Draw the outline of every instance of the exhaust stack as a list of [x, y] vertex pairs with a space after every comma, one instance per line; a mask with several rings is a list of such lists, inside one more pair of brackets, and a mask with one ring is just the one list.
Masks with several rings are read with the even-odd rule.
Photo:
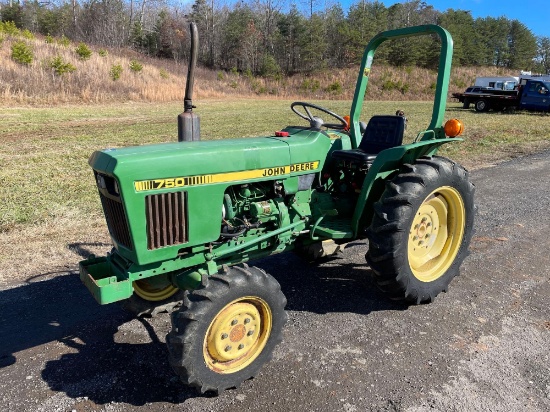
[[195, 23], [190, 23], [191, 42], [190, 57], [188, 67], [188, 73], [186, 81], [186, 87], [184, 101], [184, 112], [178, 115], [178, 141], [196, 141], [200, 140], [200, 117], [192, 112], [195, 107], [192, 102], [192, 96], [194, 81], [194, 75], [198, 52], [198, 31]]

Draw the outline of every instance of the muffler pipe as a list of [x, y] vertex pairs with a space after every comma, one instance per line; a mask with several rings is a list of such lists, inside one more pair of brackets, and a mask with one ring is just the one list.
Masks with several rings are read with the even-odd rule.
[[200, 140], [200, 118], [193, 111], [194, 106], [192, 102], [192, 98], [194, 83], [194, 78], [198, 52], [198, 32], [196, 24], [192, 22], [190, 25], [191, 41], [190, 56], [188, 66], [188, 72], [186, 82], [186, 87], [184, 99], [184, 112], [178, 115], [178, 141], [196, 141]]

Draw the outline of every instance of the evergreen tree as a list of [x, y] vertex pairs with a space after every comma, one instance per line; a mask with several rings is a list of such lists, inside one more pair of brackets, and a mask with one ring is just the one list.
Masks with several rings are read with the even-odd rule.
[[49, 7], [42, 6], [39, 11], [37, 18], [37, 31], [44, 35], [60, 36], [69, 32], [72, 22], [72, 12], [69, 3], [65, 3], [59, 6], [53, 5]]
[[326, 66], [325, 58], [327, 49], [327, 45], [325, 33], [325, 24], [323, 15], [315, 13], [305, 23], [305, 34], [298, 39], [301, 53], [300, 58], [300, 68], [308, 72], [317, 70]]
[[536, 60], [537, 60], [539, 68], [538, 72], [539, 71], [545, 74], [550, 74], [550, 37], [539, 37], [537, 41], [538, 48]]
[[305, 19], [294, 4], [292, 4], [288, 14], [281, 16], [278, 20], [277, 25], [278, 31], [276, 51], [277, 60], [285, 73], [290, 74], [297, 72], [300, 68], [300, 54], [302, 41], [306, 35], [306, 30]]
[[504, 17], [495, 18], [490, 17], [476, 19], [475, 24], [476, 31], [479, 35], [478, 39], [479, 41], [478, 45], [480, 50], [481, 65], [492, 66], [506, 66], [509, 58], [508, 38], [509, 28], [509, 21]]
[[23, 6], [19, 3], [12, 3], [8, 4], [2, 5], [0, 12], [0, 22], [13, 22], [19, 28], [24, 28], [24, 11]]
[[251, 54], [251, 49], [246, 47], [247, 38], [251, 27], [255, 27], [254, 20], [254, 15], [251, 9], [247, 6], [237, 6], [234, 10], [229, 12], [222, 32], [222, 47], [224, 51], [221, 57], [222, 67], [227, 69], [236, 68], [241, 71], [248, 69], [252, 70], [253, 63], [247, 59]]
[[477, 46], [479, 42], [477, 38], [477, 33], [474, 26], [474, 20], [470, 11], [448, 9], [446, 12], [440, 15], [438, 23], [450, 32], [453, 38], [454, 46], [453, 63], [459, 65], [478, 65], [481, 60], [480, 52]]
[[537, 53], [537, 42], [535, 37], [525, 25], [517, 20], [513, 20], [510, 24], [510, 29], [508, 37], [509, 58], [508, 67], [520, 70], [529, 70], [534, 68], [534, 59]]
[[[417, 37], [399, 39], [383, 44], [380, 48], [387, 54], [387, 58], [389, 63], [397, 66], [414, 65], [427, 58], [426, 52], [430, 48], [426, 45], [432, 42], [423, 37], [421, 38], [415, 38]], [[391, 6], [388, 10], [389, 15], [388, 20], [390, 23], [390, 28], [394, 29], [413, 26], [426, 23], [424, 17], [423, 8], [428, 7], [425, 3], [418, 0], [401, 3], [397, 3]]]
[[348, 15], [348, 23], [344, 30], [344, 34], [347, 38], [346, 45], [346, 55], [351, 61], [355, 63], [361, 60], [365, 47], [373, 36], [379, 32], [388, 29], [388, 9], [380, 1], [369, 2], [365, 0], [361, 0], [351, 6]]
[[342, 67], [346, 65], [349, 59], [346, 54], [348, 37], [347, 39], [346, 33], [349, 33], [349, 24], [345, 17], [344, 12], [339, 3], [327, 9], [325, 18], [327, 53], [326, 58], [330, 67]]

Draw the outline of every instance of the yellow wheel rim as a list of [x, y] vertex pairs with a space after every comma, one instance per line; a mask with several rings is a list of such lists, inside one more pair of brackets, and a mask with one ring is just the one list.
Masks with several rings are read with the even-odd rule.
[[417, 211], [409, 231], [408, 246], [408, 258], [410, 267], [414, 276], [422, 282], [430, 282], [439, 278], [449, 269], [456, 257], [461, 245], [465, 230], [465, 211], [463, 199], [457, 190], [451, 187], [443, 186], [432, 192], [423, 202]]
[[166, 299], [174, 295], [179, 289], [170, 284], [167, 279], [152, 279], [148, 280], [142, 280], [134, 281], [133, 284], [134, 292], [140, 297], [145, 300], [150, 301], [161, 301]]
[[218, 313], [212, 321], [206, 334], [203, 347], [203, 353], [206, 364], [210, 369], [218, 373], [229, 374], [243, 369], [252, 363], [262, 352], [269, 338], [272, 326], [272, 314], [267, 303], [259, 297], [242, 297], [228, 304]]

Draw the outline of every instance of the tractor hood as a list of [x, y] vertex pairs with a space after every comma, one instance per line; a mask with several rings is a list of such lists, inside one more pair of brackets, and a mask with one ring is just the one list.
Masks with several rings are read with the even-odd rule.
[[194, 176], [277, 168], [283, 168], [297, 163], [318, 162], [317, 167], [322, 167], [330, 142], [329, 137], [324, 133], [307, 129], [293, 129], [293, 133], [287, 137], [273, 137], [245, 138], [208, 141], [197, 141], [148, 145], [111, 149], [94, 152], [89, 161], [90, 166], [98, 172], [133, 181], [172, 178], [184, 176]]
[[89, 162], [95, 170], [116, 176], [121, 174], [123, 168], [125, 180], [130, 174], [134, 180], [172, 177], [177, 170], [177, 175], [193, 175], [207, 173], [219, 173], [256, 168], [265, 165], [276, 166], [278, 162], [288, 160], [289, 156], [289, 148], [287, 144], [278, 140], [269, 138], [256, 138], [252, 139], [243, 139], [212, 141], [198, 141], [139, 146], [116, 149], [107, 149], [93, 154]]

